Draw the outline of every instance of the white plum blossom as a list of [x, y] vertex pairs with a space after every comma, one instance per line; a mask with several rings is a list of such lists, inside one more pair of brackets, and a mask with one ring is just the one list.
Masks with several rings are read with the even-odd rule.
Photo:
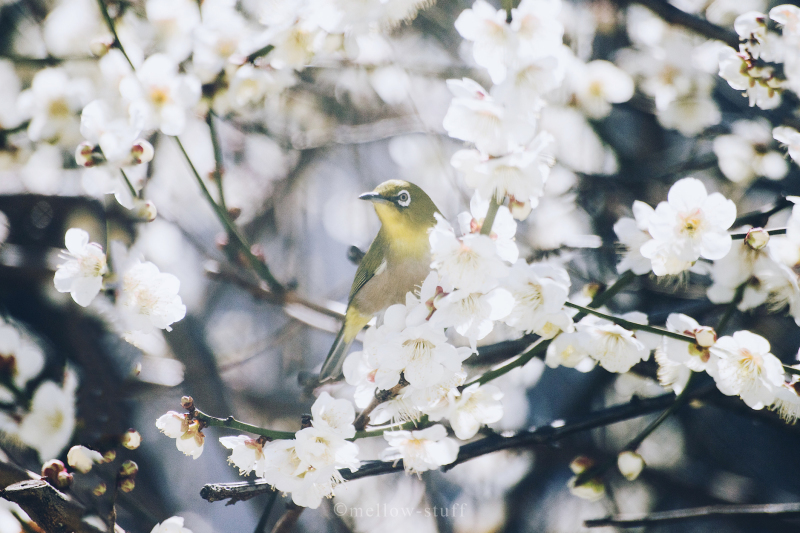
[[454, 462], [457, 458], [459, 446], [457, 442], [447, 436], [447, 431], [440, 423], [422, 430], [408, 431], [386, 431], [383, 436], [390, 446], [381, 453], [381, 459], [385, 461], [396, 461], [402, 459], [406, 472], [418, 474]]
[[89, 242], [89, 235], [86, 231], [76, 228], [70, 228], [65, 235], [65, 244], [68, 251], [62, 256], [68, 260], [59, 265], [55, 274], [54, 281], [56, 289], [60, 292], [69, 292], [75, 302], [84, 307], [88, 306], [101, 290], [103, 285], [103, 278], [108, 272], [106, 255], [99, 244]]
[[488, 157], [475, 150], [462, 150], [453, 155], [451, 162], [454, 167], [465, 174], [465, 181], [468, 186], [476, 189], [482, 198], [491, 198], [501, 203], [507, 195], [517, 202], [529, 203], [530, 207], [535, 207], [544, 192], [544, 187], [550, 173], [550, 168], [554, 161], [549, 149], [553, 142], [553, 138], [548, 132], [540, 132], [528, 146], [499, 157]]
[[618, 325], [606, 322], [583, 321], [575, 326], [587, 335], [585, 347], [589, 355], [609, 372], [622, 373], [629, 371], [636, 363], [649, 359], [650, 349], [630, 331]]
[[[375, 373], [377, 369], [370, 365], [368, 351], [363, 351], [351, 352], [347, 357], [343, 365], [343, 372], [346, 382], [350, 385], [356, 387], [354, 394], [354, 402], [357, 407], [364, 409], [369, 405], [373, 398], [377, 387], [375, 383]], [[378, 328], [370, 328], [365, 335], [376, 332]], [[365, 338], [365, 344], [368, 342]]]
[[773, 138], [788, 148], [788, 154], [795, 162], [800, 163], [800, 132], [793, 128], [786, 126], [781, 126], [773, 129]]
[[220, 442], [224, 447], [231, 450], [231, 454], [228, 458], [228, 462], [238, 468], [241, 475], [246, 475], [255, 470], [257, 474], [262, 470], [261, 464], [264, 457], [262, 444], [257, 440], [244, 435], [237, 436], [221, 437]]
[[167, 54], [174, 60], [178, 62], [182, 61], [188, 57], [192, 50], [192, 32], [200, 24], [200, 14], [197, 3], [190, 0], [147, 0], [145, 8], [148, 21], [155, 32], [156, 39], [161, 45], [160, 50]]
[[499, 279], [505, 277], [508, 273], [508, 267], [502, 259], [497, 255], [495, 242], [490, 236], [478, 234], [468, 234], [457, 239], [451, 225], [437, 214], [438, 223], [430, 233], [430, 240], [432, 251], [432, 267], [436, 269], [442, 277], [446, 277], [456, 288], [471, 292], [486, 292], [499, 284]]
[[215, 78], [223, 68], [229, 58], [237, 52], [241, 54], [241, 45], [249, 38], [251, 31], [246, 19], [235, 9], [235, 3], [228, 0], [210, 0], [203, 2], [201, 7], [202, 17], [202, 24], [193, 30], [194, 46], [192, 61], [196, 72], [202, 82], [207, 83], [213, 82]]
[[742, 242], [734, 243], [729, 253], [724, 257], [715, 261], [711, 268], [710, 273], [713, 284], [708, 288], [707, 293], [709, 300], [715, 303], [727, 303], [733, 301], [737, 291], [742, 284], [746, 284], [737, 307], [741, 310], [751, 309], [763, 304], [770, 298], [770, 291], [776, 288], [776, 282], [781, 273], [776, 271], [781, 269], [766, 248], [756, 250]]
[[352, 470], [357, 470], [360, 464], [358, 457], [359, 447], [354, 443], [346, 440], [336, 433], [314, 427], [308, 427], [297, 432], [295, 442], [296, 452], [301, 461], [316, 469], [322, 469], [334, 465], [341, 468], [348, 468]]
[[503, 406], [501, 400], [503, 394], [499, 388], [493, 385], [481, 385], [476, 383], [459, 392], [457, 388], [451, 389], [444, 403], [433, 411], [428, 412], [429, 420], [438, 421], [445, 417], [449, 421], [457, 438], [467, 440], [475, 436], [480, 428], [484, 425], [499, 421], [503, 415]]
[[58, 456], [71, 439], [75, 426], [75, 393], [78, 384], [77, 379], [73, 371], [68, 369], [65, 374], [63, 386], [51, 381], [45, 381], [36, 389], [30, 402], [30, 410], [22, 419], [17, 430], [17, 436], [25, 444], [37, 450], [40, 459], [44, 461]]
[[583, 372], [587, 372], [595, 367], [596, 361], [589, 354], [589, 343], [591, 339], [587, 332], [579, 330], [570, 332], [563, 332], [556, 336], [548, 346], [546, 354], [545, 362], [548, 367], [553, 368], [560, 366], [564, 366], [577, 369]]
[[176, 439], [176, 448], [186, 455], [196, 459], [202, 454], [204, 443], [204, 436], [199, 421], [189, 419], [188, 415], [177, 413], [173, 411], [169, 411], [157, 419], [156, 426], [163, 433], [168, 437]]
[[772, 68], [768, 66], [756, 66], [752, 64], [746, 54], [742, 54], [731, 48], [727, 47], [720, 53], [719, 75], [726, 80], [733, 89], [745, 91], [748, 97], [750, 106], [756, 106], [766, 110], [776, 108], [781, 102], [780, 81], [776, 80]]
[[383, 389], [389, 389], [398, 383], [401, 373], [414, 388], [425, 388], [449, 377], [460, 369], [461, 362], [469, 355], [470, 350], [459, 349], [448, 343], [443, 328], [427, 323], [408, 327], [397, 334], [387, 338], [375, 357], [375, 362], [378, 369], [376, 376], [376, 384]]
[[641, 255], [641, 247], [652, 238], [648, 230], [650, 219], [655, 211], [649, 204], [636, 200], [633, 205], [634, 218], [623, 217], [614, 224], [614, 230], [618, 239], [624, 248], [623, 258], [617, 265], [617, 270], [620, 274], [629, 270], [638, 275], [648, 274], [652, 269], [651, 260]]
[[327, 431], [346, 439], [352, 438], [355, 434], [355, 430], [353, 423], [355, 417], [355, 413], [353, 405], [350, 401], [343, 399], [334, 399], [326, 392], [322, 392], [315, 402], [312, 407], [312, 424], [315, 429]]
[[523, 114], [508, 112], [502, 104], [494, 100], [484, 88], [471, 79], [465, 78], [461, 80], [448, 80], [447, 84], [454, 96], [443, 122], [443, 126], [451, 137], [474, 143], [480, 152], [490, 155], [503, 155], [516, 148], [527, 145], [536, 136], [536, 124]]
[[719, 259], [725, 256], [731, 248], [732, 239], [727, 231], [734, 222], [736, 215], [736, 208], [732, 201], [727, 199], [720, 193], [707, 194], [705, 187], [699, 180], [692, 178], [685, 178], [675, 183], [670, 189], [667, 202], [661, 202], [649, 220], [648, 229], [652, 239], [641, 246], [641, 254], [652, 261], [653, 272], [660, 276], [679, 273], [688, 268], [700, 257], [708, 259]]
[[194, 76], [178, 74], [178, 66], [172, 59], [163, 54], [153, 54], [135, 72], [122, 79], [119, 87], [121, 95], [128, 105], [129, 114], [134, 121], [142, 120], [142, 126], [144, 130], [158, 129], [166, 135], [180, 135], [185, 127], [188, 113], [200, 98], [200, 82]]
[[508, 277], [504, 281], [504, 287], [509, 290], [515, 301], [515, 305], [509, 316], [505, 320], [507, 324], [526, 333], [534, 333], [545, 338], [552, 338], [560, 332], [570, 330], [572, 323], [570, 315], [565, 312], [564, 305], [568, 298], [570, 285], [569, 274], [562, 268], [553, 264], [541, 263], [528, 264], [522, 259], [514, 264]]
[[[655, 352], [655, 359], [659, 366], [658, 379], [661, 386], [672, 390], [678, 395], [686, 386], [692, 372], [705, 371], [712, 354], [707, 346], [701, 346], [698, 342], [692, 343], [663, 336], [660, 343]], [[701, 326], [692, 318], [683, 314], [673, 313], [668, 316], [666, 324], [668, 330], [674, 332], [692, 336], [701, 335], [709, 329]]]
[[590, 118], [599, 119], [608, 116], [612, 108], [611, 104], [627, 102], [634, 94], [634, 83], [629, 75], [611, 62], [602, 60], [596, 60], [584, 65], [580, 64], [570, 70], [570, 84], [578, 104]]
[[[24, 390], [30, 380], [38, 376], [44, 367], [45, 363], [45, 356], [41, 349], [33, 340], [14, 324], [0, 319], [0, 362], [11, 379], [11, 383], [19, 389]], [[0, 398], [7, 402], [14, 402], [14, 397], [11, 391], [7, 389], [5, 385], [0, 385]]]
[[87, 102], [91, 93], [91, 83], [85, 79], [71, 79], [63, 68], [47, 68], [39, 71], [34, 77], [30, 88], [20, 93], [17, 105], [23, 115], [31, 118], [27, 131], [31, 141], [52, 140], [69, 133], [69, 129], [75, 125], [75, 117]]
[[797, 381], [795, 380], [791, 383], [785, 383], [777, 388], [775, 392], [775, 400], [770, 409], [776, 411], [782, 419], [791, 424], [795, 423], [800, 414], [800, 398], [797, 391]]
[[711, 348], [712, 359], [706, 370], [715, 379], [717, 386], [722, 393], [728, 395], [737, 395], [751, 408], [760, 409], [773, 403], [779, 387], [784, 385], [784, 373], [781, 361], [770, 352], [770, 344], [766, 339], [748, 331], [739, 331], [730, 336], [721, 337]]
[[150, 533], [192, 533], [192, 531], [184, 527], [184, 518], [182, 517], [174, 516], [154, 526]]
[[[491, 230], [490, 236], [495, 242], [496, 250], [499, 257], [512, 264], [519, 258], [519, 249], [514, 241], [517, 228], [517, 224], [507, 206], [501, 205], [498, 209]], [[491, 202], [476, 191], [470, 202], [470, 213], [463, 212], [458, 215], [458, 222], [462, 235], [473, 233], [480, 233]]]
[[94, 464], [104, 463], [103, 455], [96, 451], [79, 445], [71, 447], [67, 455], [67, 463], [82, 473], [87, 473], [93, 468]]
[[774, 180], [782, 179], [788, 171], [788, 166], [782, 155], [777, 151], [768, 149], [772, 139], [769, 123], [762, 120], [743, 120], [732, 123], [732, 134], [720, 136], [714, 139], [714, 152], [717, 157], [721, 171], [730, 180], [737, 183], [746, 184], [757, 177], [762, 176]]
[[436, 323], [448, 327], [452, 326], [461, 335], [467, 338], [473, 351], [477, 350], [477, 341], [483, 339], [493, 330], [495, 321], [506, 318], [514, 306], [514, 299], [508, 291], [500, 286], [485, 294], [460, 290], [453, 291], [437, 302], [437, 310], [433, 318]]
[[171, 332], [171, 324], [182, 319], [186, 313], [186, 307], [182, 303], [178, 293], [180, 285], [178, 278], [171, 274], [163, 273], [151, 262], [141, 262], [137, 261], [125, 271], [122, 277], [122, 289], [118, 302], [118, 306], [128, 321], [130, 329], [147, 332], [154, 328], [166, 329]]

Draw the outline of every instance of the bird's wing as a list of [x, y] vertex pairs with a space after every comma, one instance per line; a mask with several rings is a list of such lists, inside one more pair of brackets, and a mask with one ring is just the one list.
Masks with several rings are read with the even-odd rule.
[[386, 246], [379, 246], [384, 240], [381, 230], [360, 262], [348, 299], [348, 305], [362, 287], [377, 273], [385, 259], [384, 250]]

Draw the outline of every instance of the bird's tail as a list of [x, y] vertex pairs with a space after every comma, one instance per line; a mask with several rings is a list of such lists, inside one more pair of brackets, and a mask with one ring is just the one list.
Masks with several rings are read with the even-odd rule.
[[362, 315], [353, 309], [349, 308], [344, 323], [337, 336], [321, 369], [320, 374], [319, 381], [322, 382], [332, 379], [336, 379], [340, 377], [342, 373], [342, 368], [349, 348], [359, 332], [368, 322], [370, 317]]

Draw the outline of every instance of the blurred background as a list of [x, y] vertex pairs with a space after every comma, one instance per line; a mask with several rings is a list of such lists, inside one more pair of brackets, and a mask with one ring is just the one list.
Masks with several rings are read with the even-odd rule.
[[[157, 219], [143, 224], [110, 197], [87, 190], [73, 154], [79, 141], [80, 106], [65, 113], [54, 139], [31, 141], [24, 120], [13, 124], [18, 97], [42, 68], [56, 67], [92, 86], [102, 75], [86, 44], [104, 26], [92, 0], [3, 0], [0, 9], [0, 209], [7, 217], [8, 236], [0, 248], [0, 312], [44, 353], [46, 363], [38, 380], [61, 380], [66, 367], [78, 374], [74, 431], [68, 443], [97, 447], [132, 427], [143, 435], [142, 447], [123, 454], [140, 465], [135, 489], [117, 500], [118, 523], [129, 531], [149, 531], [156, 523], [178, 513], [194, 533], [255, 530], [267, 496], [229, 506], [203, 501], [198, 493], [205, 483], [241, 481], [216, 438], [236, 433], [208, 427], [205, 451], [197, 461], [183, 455], [155, 427], [155, 419], [168, 410], [180, 411], [179, 397], [190, 394], [203, 412], [293, 432], [314, 401], [306, 378], [318, 370], [339, 326], [331, 311], [342, 312], [356, 267], [347, 257], [350, 246], [366, 249], [380, 226], [373, 210], [357, 196], [389, 178], [408, 179], [426, 190], [448, 219], [469, 208], [469, 192], [449, 160], [463, 144], [448, 137], [441, 124], [452, 97], [444, 80], [467, 76], [489, 86], [488, 76], [473, 63], [470, 47], [454, 29], [454, 20], [472, 2], [448, 0], [427, 3], [413, 20], [362, 38], [356, 57], [319, 58], [244, 109], [220, 110], [213, 120], [222, 147], [226, 205], [237, 210], [237, 222], [279, 280], [316, 307], [277, 304], [252, 273], [229, 260], [223, 231], [171, 137], [154, 134], [155, 158], [146, 168], [144, 195], [158, 207]], [[702, 61], [707, 39], [666, 25], [641, 6], [598, 0], [561, 3], [566, 43], [580, 61], [613, 60], [638, 84], [634, 96], [600, 119], [589, 115], [568, 87], [550, 97], [540, 125], [556, 137], [556, 162], [540, 204], [518, 228], [516, 242], [527, 259], [555, 258], [568, 268], [576, 294], [587, 284], [614, 281], [618, 252], [612, 227], [637, 198], [655, 206], [677, 179], [691, 175], [735, 201], [740, 214], [800, 192], [797, 165], [757, 165], [754, 159], [777, 149], [769, 127], [794, 114], [798, 103], [788, 92], [781, 107], [767, 113], [753, 107]], [[693, 402], [660, 427], [639, 449], [648, 466], [634, 483], [610, 473], [606, 497], [593, 503], [574, 497], [567, 488], [570, 461], [578, 455], [608, 458], [656, 415], [568, 437], [554, 446], [499, 452], [465, 463], [447, 473], [429, 472], [419, 478], [395, 474], [355, 481], [338, 488], [336, 499], [302, 515], [297, 531], [581, 532], [583, 520], [616, 512], [639, 513], [713, 504], [797, 502], [800, 497], [798, 431], [770, 414], [752, 411], [739, 402]], [[119, 242], [178, 278], [187, 316], [141, 350], [121, 340], [112, 311], [99, 305], [83, 309], [53, 287], [53, 274], [67, 228], [83, 227], [97, 243]], [[500, 432], [544, 425], [641, 396], [662, 395], [651, 360], [624, 375], [548, 367], [538, 359], [501, 379], [506, 417], [492, 428]], [[672, 312], [685, 312], [702, 323], [715, 324], [724, 308], [706, 300], [709, 277], [693, 274], [674, 284], [641, 277], [612, 304], [613, 311], [643, 310], [658, 325]], [[793, 365], [800, 340], [794, 321], [761, 308], [732, 317], [731, 331], [746, 328], [768, 338], [777, 357]], [[736, 15], [773, 6], [765, 0], [677, 0], [674, 6], [730, 29]], [[404, 518], [336, 517], [334, 503], [368, 506], [372, 502], [417, 509], [464, 504], [446, 518], [417, 514]], [[200, 108], [180, 138], [210, 188], [214, 159], [209, 130]], [[786, 522], [712, 519], [645, 528], [650, 531], [790, 531]], [[147, 23], [143, 1], [108, 3], [118, 13], [121, 38], [151, 46], [156, 31]], [[0, 444], [11, 462], [38, 473], [42, 460], [65, 457], [69, 445], [48, 457], [8, 436]], [[92, 479], [77, 481], [73, 493], [91, 504]], [[247, 17], [264, 8], [257, 0], [243, 0], [236, 8]], [[511, 331], [497, 326], [483, 345], [511, 339]], [[377, 457], [384, 441], [362, 443], [368, 457]], [[23, 531], [18, 521], [0, 521], [1, 532]], [[328, 388], [335, 395], [350, 393], [344, 384]], [[492, 361], [472, 361], [471, 374]], [[265, 526], [279, 519], [281, 500]], [[727, 148], [717, 138], [737, 135]], [[780, 227], [785, 210], [769, 222]]]

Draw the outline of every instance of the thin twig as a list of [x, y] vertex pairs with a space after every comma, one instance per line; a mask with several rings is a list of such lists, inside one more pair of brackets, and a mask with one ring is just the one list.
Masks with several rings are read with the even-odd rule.
[[232, 415], [224, 419], [214, 417], [195, 409], [193, 415], [196, 419], [201, 421], [207, 426], [213, 426], [222, 427], [244, 431], [254, 434], [268, 437], [272, 439], [292, 439], [296, 436], [294, 432], [271, 430], [242, 422], [237, 420]]
[[104, 20], [107, 26], [113, 35], [114, 41], [112, 45], [119, 49], [132, 69], [135, 70], [135, 67], [123, 47], [116, 31], [115, 25], [113, 20], [109, 14], [106, 6], [104, 0], [97, 0], [97, 2]]
[[[769, 229], [765, 231], [770, 235], [781, 235], [786, 234], [787, 228], [779, 228]], [[736, 233], [730, 234], [732, 240], [742, 240], [746, 238], [749, 232], [742, 232], [740, 233]]]
[[786, 503], [782, 504], [746, 505], [717, 505], [637, 515], [614, 515], [598, 519], [586, 520], [583, 525], [588, 528], [609, 526], [626, 527], [636, 527], [659, 523], [669, 523], [680, 522], [700, 518], [735, 516], [748, 516], [764, 518], [792, 518], [800, 516], [800, 503]]
[[285, 294], [285, 289], [282, 285], [272, 274], [267, 265], [252, 253], [250, 246], [234, 224], [225, 210], [214, 200], [200, 175], [182, 144], [178, 136], [174, 136], [176, 142], [196, 180], [199, 185], [204, 196], [216, 213], [218, 218], [225, 228], [232, 239], [232, 243], [246, 259], [251, 268], [255, 271], [257, 275], [269, 285], [271, 291], [279, 295]]
[[213, 115], [210, 111], [206, 116], [206, 121], [209, 128], [212, 145], [214, 154], [215, 164], [213, 172], [213, 176], [218, 190], [218, 204], [222, 209], [227, 211], [223, 188], [222, 175], [223, 177], [223, 159], [221, 146], [214, 122]]
[[749, 224], [757, 227], [765, 225], [771, 216], [781, 211], [795, 205], [784, 196], [782, 196], [772, 204], [765, 206], [758, 210], [743, 214], [736, 218], [732, 227], [737, 227]]
[[678, 340], [691, 343], [696, 343], [695, 337], [688, 335], [667, 330], [653, 326], [637, 323], [614, 316], [603, 313], [593, 309], [569, 302], [565, 302], [565, 306], [580, 310], [586, 313], [591, 314], [612, 322], [630, 330], [638, 330], [672, 338]]

